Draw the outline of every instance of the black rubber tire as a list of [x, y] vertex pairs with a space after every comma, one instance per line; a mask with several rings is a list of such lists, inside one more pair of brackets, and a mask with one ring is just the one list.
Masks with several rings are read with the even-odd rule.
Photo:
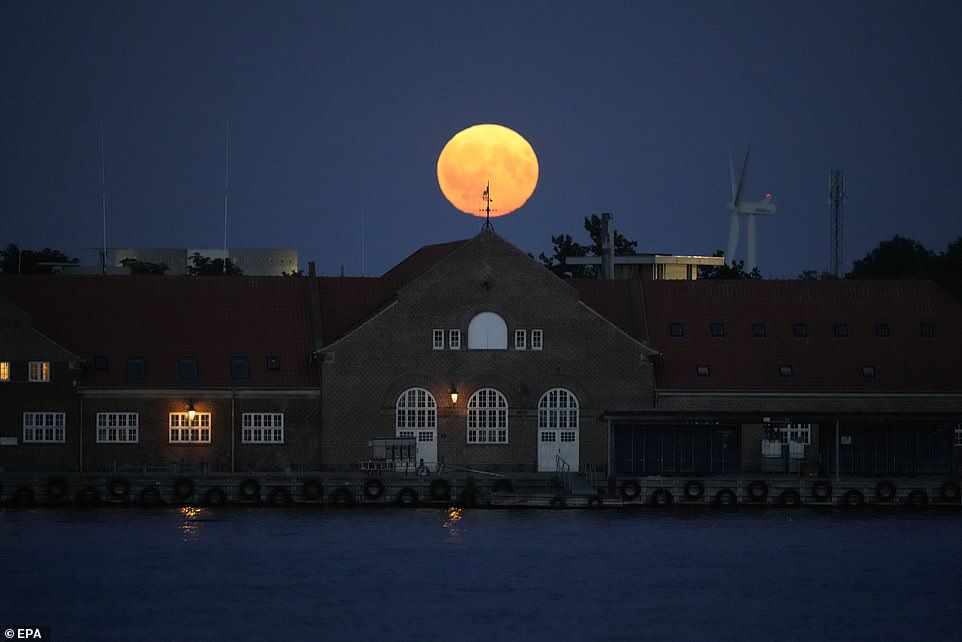
[[565, 508], [566, 504], [566, 500], [564, 496], [557, 495], [552, 497], [548, 505], [552, 508]]
[[276, 487], [271, 490], [268, 496], [268, 505], [273, 507], [288, 506], [292, 505], [292, 498], [290, 493], [286, 488]]
[[948, 501], [954, 501], [958, 502], [960, 497], [960, 487], [958, 483], [949, 479], [941, 485], [939, 492], [941, 499]]
[[86, 486], [77, 492], [74, 498], [75, 504], [81, 507], [88, 508], [96, 507], [101, 501], [101, 495], [99, 490], [92, 486]]
[[882, 480], [876, 485], [875, 494], [880, 503], [889, 503], [894, 501], [897, 494], [897, 490], [895, 485], [892, 481], [886, 480]]
[[716, 506], [724, 508], [733, 508], [737, 506], [737, 495], [731, 488], [722, 488], [715, 493], [714, 502]]
[[498, 479], [493, 483], [492, 488], [492, 492], [501, 493], [510, 493], [514, 492], [513, 484], [510, 480], [506, 479]]
[[450, 485], [446, 480], [438, 478], [432, 481], [429, 488], [429, 492], [431, 500], [446, 500], [450, 498]]
[[123, 500], [128, 498], [130, 490], [130, 485], [127, 479], [121, 478], [115, 478], [109, 483], [108, 490], [109, 495], [112, 499], [119, 500]]
[[323, 495], [323, 487], [320, 481], [316, 479], [308, 479], [303, 483], [301, 491], [304, 499], [310, 501], [320, 500]]
[[906, 499], [906, 505], [910, 507], [919, 509], [927, 506], [929, 501], [927, 493], [923, 490], [919, 489], [915, 489], [909, 493]]
[[249, 478], [240, 483], [239, 491], [241, 498], [245, 500], [251, 500], [259, 498], [261, 490], [261, 486], [259, 482], [253, 478]]
[[194, 493], [194, 484], [192, 480], [188, 478], [181, 478], [175, 481], [173, 489], [174, 495], [179, 501], [185, 501], [191, 498]]
[[750, 499], [754, 502], [764, 502], [767, 498], [769, 491], [768, 485], [765, 481], [759, 480], [750, 482], [747, 488], [747, 492]]
[[667, 489], [662, 487], [657, 489], [652, 493], [650, 502], [654, 507], [661, 508], [670, 506], [673, 502], [673, 496]]
[[155, 486], [145, 486], [140, 492], [138, 496], [139, 504], [144, 507], [156, 507], [164, 503], [159, 489]]
[[825, 481], [818, 481], [813, 484], [811, 488], [811, 495], [814, 500], [822, 502], [830, 500], [832, 496], [832, 487], [830, 483]]
[[11, 505], [18, 507], [31, 507], [35, 505], [36, 499], [34, 491], [28, 487], [20, 487], [14, 492], [9, 501]]
[[213, 487], [208, 489], [204, 495], [203, 501], [206, 506], [213, 507], [219, 507], [226, 506], [228, 502], [227, 493], [219, 487]]
[[798, 491], [794, 489], [784, 489], [779, 496], [779, 505], [785, 508], [799, 508], [802, 504], [801, 497]]
[[637, 481], [633, 479], [629, 479], [622, 482], [620, 486], [620, 494], [626, 499], [634, 499], [638, 497], [641, 491], [641, 487]]
[[67, 496], [69, 489], [66, 480], [60, 477], [49, 479], [46, 489], [46, 498], [49, 500], [61, 500]]
[[856, 489], [849, 489], [843, 496], [840, 503], [845, 507], [854, 509], [862, 507], [865, 502], [865, 498], [862, 492]]
[[419, 502], [419, 496], [416, 490], [410, 487], [405, 487], [399, 491], [396, 497], [396, 503], [400, 506], [410, 508], [416, 507]]
[[363, 489], [365, 499], [372, 500], [379, 499], [384, 494], [385, 488], [383, 481], [377, 478], [372, 478], [365, 481]]
[[704, 495], [705, 489], [703, 482], [697, 480], [690, 480], [683, 486], [683, 493], [686, 500], [693, 501], [701, 500]]
[[353, 506], [354, 502], [353, 494], [349, 488], [345, 487], [336, 488], [331, 495], [331, 503], [335, 506], [341, 508], [345, 508]]
[[590, 509], [599, 509], [603, 507], [603, 500], [600, 495], [596, 495], [589, 498], [587, 506]]

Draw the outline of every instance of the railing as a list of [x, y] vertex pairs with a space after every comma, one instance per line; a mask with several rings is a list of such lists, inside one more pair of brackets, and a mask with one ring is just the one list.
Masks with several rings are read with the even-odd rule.
[[560, 455], [556, 455], [556, 477], [558, 481], [565, 490], [569, 492], [571, 491], [570, 475], [570, 466]]
[[582, 463], [582, 469], [588, 483], [592, 488], [596, 489], [598, 488], [597, 477], [597, 466], [588, 461]]

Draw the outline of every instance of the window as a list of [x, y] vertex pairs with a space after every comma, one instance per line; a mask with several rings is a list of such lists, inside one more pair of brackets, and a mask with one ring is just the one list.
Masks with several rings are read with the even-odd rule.
[[197, 359], [190, 357], [179, 358], [179, 377], [182, 379], [197, 379], [199, 372]]
[[284, 443], [284, 415], [280, 413], [242, 413], [242, 443]]
[[724, 325], [720, 323], [712, 323], [710, 327], [710, 332], [712, 337], [725, 337]]
[[443, 329], [433, 329], [433, 350], [444, 350], [444, 333]]
[[863, 366], [862, 371], [863, 377], [870, 377], [868, 378], [876, 377], [876, 370], [875, 366]]
[[778, 441], [783, 444], [787, 444], [791, 442], [811, 445], [811, 438], [812, 424], [790, 424], [774, 426], [772, 428], [776, 435]]
[[533, 329], [531, 332], [531, 350], [543, 350], [543, 330], [539, 329]]
[[403, 392], [399, 397], [396, 404], [396, 429], [401, 430], [432, 429], [436, 428], [437, 422], [437, 406], [435, 398], [426, 390], [422, 388], [412, 388]]
[[767, 335], [767, 329], [765, 323], [752, 323], [752, 336], [757, 338], [766, 337]]
[[669, 323], [669, 333], [671, 337], [684, 337], [684, 328], [683, 324], [679, 323]]
[[93, 363], [94, 369], [99, 370], [108, 370], [108, 360], [106, 356], [95, 356]]
[[97, 413], [96, 420], [97, 431], [95, 440], [99, 443], [137, 443], [139, 439], [139, 417], [137, 413], [114, 412], [110, 413]]
[[875, 323], [875, 332], [877, 337], [889, 337], [891, 332], [887, 323]]
[[42, 361], [31, 361], [28, 365], [29, 381], [34, 382], [50, 382], [50, 362]]
[[577, 429], [579, 425], [579, 404], [574, 394], [565, 389], [556, 388], [548, 391], [541, 397], [538, 407], [538, 428], [550, 430], [555, 429]]
[[793, 377], [793, 367], [790, 365], [783, 365], [779, 367], [779, 372], [780, 376], [785, 377]]
[[708, 365], [696, 365], [696, 375], [699, 377], [710, 377], [710, 369]]
[[65, 413], [59, 412], [28, 412], [23, 414], [23, 443], [45, 443], [65, 442]]
[[934, 325], [929, 323], [922, 323], [920, 326], [920, 332], [922, 337], [927, 338], [931, 338], [935, 336]]
[[503, 394], [493, 389], [487, 388], [479, 390], [473, 394], [468, 403], [468, 418], [467, 443], [481, 444], [483, 443], [502, 444], [508, 443], [508, 420], [507, 416], [508, 408], [507, 401]]
[[280, 360], [278, 356], [268, 356], [266, 359], [266, 369], [275, 371], [280, 370]]
[[803, 323], [794, 323], [793, 326], [793, 336], [798, 337], [807, 337], [807, 325]]
[[169, 418], [169, 439], [170, 443], [210, 443], [210, 413], [196, 413], [192, 421], [187, 412], [182, 413], [170, 413]]
[[138, 357], [130, 357], [127, 361], [127, 378], [131, 380], [139, 380], [146, 379], [146, 364], [145, 359]]
[[516, 350], [526, 350], [526, 330], [522, 329], [515, 330], [515, 335], [514, 346]]
[[232, 357], [230, 361], [231, 379], [250, 379], [250, 370], [248, 358], [244, 357]]
[[10, 362], [2, 361], [4, 362], [0, 362], [0, 382], [10, 382]]
[[503, 318], [492, 312], [481, 312], [470, 321], [468, 329], [468, 349], [507, 349], [507, 326]]
[[954, 432], [955, 436], [955, 446], [962, 446], [962, 423], [956, 427]]
[[461, 333], [459, 329], [450, 329], [449, 332], [449, 348], [453, 350], [459, 350], [461, 346]]
[[848, 337], [848, 331], [847, 324], [843, 323], [836, 323], [833, 328], [835, 337]]

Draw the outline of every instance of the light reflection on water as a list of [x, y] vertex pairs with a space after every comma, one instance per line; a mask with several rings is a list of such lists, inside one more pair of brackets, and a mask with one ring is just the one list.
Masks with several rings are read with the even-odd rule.
[[513, 511], [458, 509], [315, 510], [170, 508], [153, 511], [133, 509], [0, 511], [0, 627], [14, 616], [19, 626], [50, 625], [55, 639], [173, 639], [189, 630], [195, 639], [496, 639], [956, 639], [962, 623], [962, 584], [958, 572], [958, 542], [962, 541], [962, 519], [957, 514], [742, 511]]

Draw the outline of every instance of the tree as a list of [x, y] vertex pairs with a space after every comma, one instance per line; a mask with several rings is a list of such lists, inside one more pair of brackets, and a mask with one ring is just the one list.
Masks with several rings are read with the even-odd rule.
[[192, 276], [218, 276], [222, 275], [233, 276], [238, 276], [243, 274], [242, 269], [238, 267], [227, 257], [225, 271], [225, 259], [213, 259], [201, 255], [196, 251], [190, 258], [191, 263], [188, 267], [188, 274]]
[[37, 251], [22, 249], [11, 243], [4, 250], [0, 250], [0, 269], [5, 274], [49, 274], [53, 272], [53, 267], [49, 265], [40, 265], [44, 263], [79, 263], [77, 258], [68, 258], [62, 251], [47, 248]]
[[[553, 235], [551, 239], [553, 250], [550, 256], [541, 253], [538, 258], [546, 268], [564, 278], [593, 278], [597, 276], [598, 270], [597, 266], [576, 265], [567, 265], [566, 259], [570, 257], [585, 256], [600, 256], [602, 252], [602, 220], [600, 215], [594, 214], [584, 219], [584, 228], [592, 242], [586, 246], [574, 241], [569, 234]], [[619, 232], [614, 231], [614, 254], [620, 256], [630, 255], [636, 252], [637, 242], [628, 239]]]
[[[726, 263], [720, 266], [700, 266], [698, 269], [699, 279], [762, 279], [762, 275], [756, 266], [749, 272], [745, 272], [744, 261], [737, 261], [732, 260], [731, 264]], [[724, 257], [724, 251], [720, 250], [716, 250], [712, 255], [716, 257]]]
[[122, 260], [121, 264], [131, 270], [131, 274], [138, 275], [163, 275], [169, 270], [169, 266], [165, 262], [158, 263], [154, 263], [129, 257]]
[[847, 274], [845, 278], [858, 279], [934, 279], [940, 271], [938, 256], [918, 242], [896, 234], [891, 240], [881, 242], [877, 247], [861, 259], [854, 262], [852, 271]]

